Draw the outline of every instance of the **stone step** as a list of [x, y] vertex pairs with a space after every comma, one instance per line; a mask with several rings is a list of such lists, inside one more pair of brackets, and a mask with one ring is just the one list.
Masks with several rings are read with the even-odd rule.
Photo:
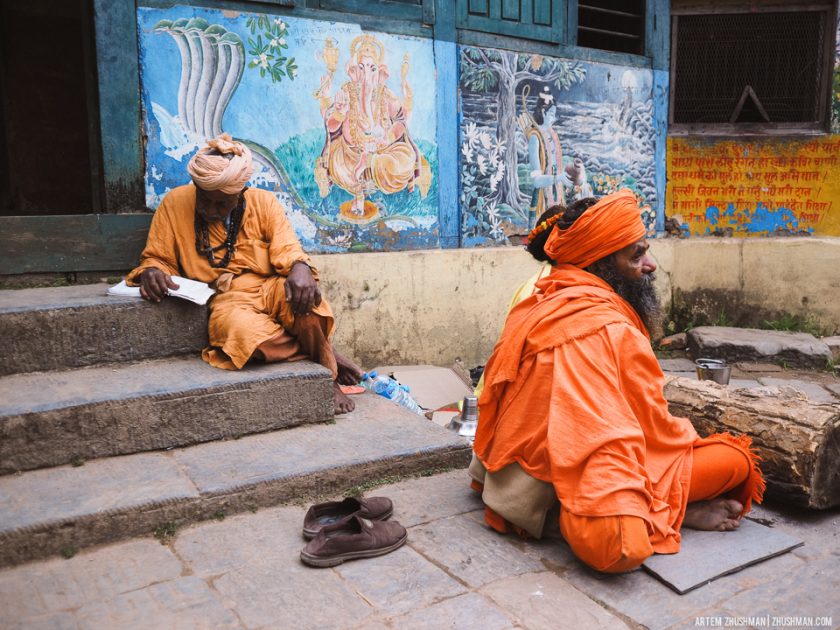
[[738, 361], [760, 361], [771, 362], [789, 367], [826, 369], [832, 359], [832, 353], [827, 344], [808, 333], [709, 326], [694, 328], [688, 332], [689, 352], [694, 359], [702, 357], [725, 359], [732, 363]]
[[0, 375], [80, 367], [106, 362], [132, 361], [183, 354], [195, 354], [207, 345], [207, 328], [208, 308], [175, 298], [165, 299], [158, 305], [136, 298], [106, 296], [106, 283], [68, 287], [10, 290], [0, 291], [0, 337], [4, 344]]
[[372, 393], [355, 396], [356, 411], [339, 417], [333, 425], [311, 425], [162, 452], [135, 454], [92, 461], [78, 467], [65, 466], [0, 477], [0, 565], [11, 565], [58, 553], [68, 555], [81, 547], [170, 530], [192, 521], [214, 518], [278, 504], [347, 492], [374, 481], [468, 465], [471, 450], [467, 440]]
[[95, 366], [73, 370], [16, 374], [0, 377], [0, 474], [116, 455], [188, 445], [219, 439], [332, 420], [334, 408], [334, 394], [330, 371], [310, 361], [247, 366], [244, 370], [230, 371], [210, 367], [197, 356]]

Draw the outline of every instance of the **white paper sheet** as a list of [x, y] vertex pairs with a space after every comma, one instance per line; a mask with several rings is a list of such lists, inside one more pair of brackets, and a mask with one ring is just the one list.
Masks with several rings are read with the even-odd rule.
[[[215, 290], [209, 287], [206, 283], [200, 282], [177, 276], [172, 276], [172, 280], [175, 284], [179, 285], [179, 289], [172, 289], [168, 292], [170, 296], [176, 297], [187, 300], [200, 305], [204, 305], [215, 294]], [[110, 295], [132, 297], [141, 297], [139, 287], [129, 287], [124, 280], [118, 284], [108, 288], [106, 293]]]

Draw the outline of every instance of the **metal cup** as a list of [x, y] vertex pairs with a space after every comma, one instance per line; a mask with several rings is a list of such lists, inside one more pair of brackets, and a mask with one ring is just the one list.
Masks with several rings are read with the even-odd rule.
[[710, 380], [719, 384], [726, 385], [729, 383], [731, 372], [731, 366], [727, 366], [725, 360], [721, 359], [703, 358], [698, 358], [695, 362], [698, 379], [703, 380]]
[[473, 440], [476, 434], [478, 413], [477, 404], [477, 397], [473, 396], [467, 396], [463, 399], [461, 415], [453, 417], [447, 427], [449, 429], [468, 439]]

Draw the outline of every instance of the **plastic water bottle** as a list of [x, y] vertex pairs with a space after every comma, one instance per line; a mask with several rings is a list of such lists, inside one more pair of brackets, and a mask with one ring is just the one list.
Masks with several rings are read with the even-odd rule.
[[376, 371], [371, 371], [370, 373], [364, 372], [361, 379], [360, 384], [366, 388], [367, 390], [372, 391], [374, 379], [378, 376]]
[[396, 380], [384, 375], [378, 375], [372, 371], [365, 380], [363, 377], [363, 384], [372, 391], [382, 396], [391, 400], [409, 410], [420, 415], [424, 415], [423, 411], [415, 400], [411, 397], [406, 388], [400, 385]]

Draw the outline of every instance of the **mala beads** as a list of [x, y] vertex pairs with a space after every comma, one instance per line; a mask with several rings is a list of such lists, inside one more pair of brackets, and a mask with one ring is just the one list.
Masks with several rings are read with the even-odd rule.
[[[235, 249], [235, 243], [242, 224], [245, 208], [244, 189], [239, 198], [237, 205], [230, 215], [225, 240], [219, 245], [211, 248], [209, 233], [209, 225], [199, 213], [195, 212], [196, 251], [201, 255], [205, 256], [212, 268], [223, 268], [227, 266]], [[215, 253], [224, 248], [226, 251], [220, 262], [216, 262]]]

